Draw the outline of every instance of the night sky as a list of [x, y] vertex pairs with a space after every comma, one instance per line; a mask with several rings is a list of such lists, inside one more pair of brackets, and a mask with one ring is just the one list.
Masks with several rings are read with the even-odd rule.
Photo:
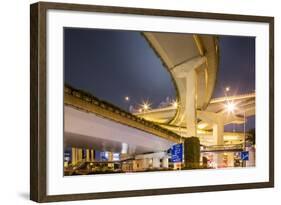
[[[171, 99], [175, 99], [175, 90], [170, 76], [159, 59], [140, 33], [141, 32], [88, 29], [84, 29], [64, 28], [64, 71], [65, 83], [76, 88], [88, 92], [101, 99], [112, 103], [128, 111], [130, 105], [136, 107], [143, 101], [149, 100], [154, 108], [158, 107], [161, 102], [165, 101], [168, 96]], [[232, 87], [228, 95], [252, 92], [255, 90], [255, 39], [252, 37], [243, 37], [219, 36], [220, 58], [219, 72], [213, 97], [223, 96], [225, 86]], [[247, 123], [247, 129], [255, 128], [255, 117], [250, 117]], [[243, 126], [238, 126], [228, 125], [225, 130], [241, 130]], [[124, 99], [127, 96], [131, 97], [129, 103]]]

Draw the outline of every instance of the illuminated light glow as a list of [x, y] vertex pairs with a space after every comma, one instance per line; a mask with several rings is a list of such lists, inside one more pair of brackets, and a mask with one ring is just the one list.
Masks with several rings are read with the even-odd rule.
[[125, 99], [127, 101], [131, 100], [130, 99], [129, 96], [126, 96]]
[[204, 129], [207, 125], [208, 127], [208, 123], [200, 123], [202, 124], [198, 124], [198, 128], [200, 129]]
[[226, 92], [230, 91], [230, 87], [226, 87], [225, 90]]
[[236, 109], [236, 105], [232, 102], [228, 102], [225, 106], [226, 110], [230, 113], [233, 113]]
[[144, 101], [143, 103], [142, 101], [141, 107], [143, 111], [147, 111], [147, 110], [151, 109], [151, 103], [148, 102], [150, 101]]
[[147, 110], [148, 109], [148, 105], [146, 104], [143, 105], [144, 110]]
[[179, 105], [177, 101], [175, 99], [171, 104], [174, 108], [178, 108]]

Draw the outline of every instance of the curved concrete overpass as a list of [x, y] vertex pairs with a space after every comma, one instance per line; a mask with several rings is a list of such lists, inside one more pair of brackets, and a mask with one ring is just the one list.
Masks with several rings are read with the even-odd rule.
[[[207, 146], [212, 145], [222, 145], [230, 143], [233, 144], [240, 144], [244, 142], [245, 138], [245, 133], [234, 132], [224, 132], [224, 126], [228, 124], [240, 124], [245, 123], [245, 118], [255, 115], [255, 93], [249, 93], [247, 94], [237, 95], [233, 96], [223, 97], [212, 99], [209, 104], [205, 110], [197, 110], [197, 135], [200, 139], [200, 143]], [[176, 108], [172, 106], [168, 106], [168, 107], [150, 110], [146, 112], [142, 113], [135, 113], [140, 117], [154, 121], [164, 121], [168, 119], [173, 119]], [[159, 124], [164, 128], [170, 130], [175, 133], [183, 137], [189, 137], [185, 134], [189, 132], [187, 132], [187, 128], [184, 124], [189, 122], [184, 121], [183, 125], [177, 126], [165, 123]], [[226, 105], [231, 102], [237, 108], [230, 112], [228, 111]]]
[[[166, 129], [156, 123], [162, 123], [173, 126], [180, 126], [184, 123], [187, 127], [190, 126], [188, 130], [196, 130], [196, 110], [205, 110], [210, 101], [215, 84], [218, 65], [218, 47], [216, 37], [202, 35], [165, 33], [143, 32], [142, 34], [155, 52], [158, 55], [170, 74], [177, 90], [177, 100], [180, 105], [164, 118], [151, 118], [142, 116], [144, 120], [123, 111], [116, 109], [111, 105], [107, 105], [95, 98], [77, 90], [66, 87], [65, 94], [65, 145], [94, 146], [98, 149], [110, 149], [117, 151], [121, 149], [122, 143], [126, 143], [132, 147], [136, 147], [134, 152], [146, 152], [158, 150], [165, 150], [174, 143], [179, 143], [181, 139], [180, 135], [170, 129]], [[102, 130], [103, 126], [97, 127], [93, 130], [91, 124], [102, 122], [112, 128], [116, 128], [115, 133], [122, 133], [112, 138], [110, 134], [102, 136], [94, 131], [99, 129], [99, 133], [107, 133], [107, 129]], [[139, 129], [138, 136], [125, 138], [123, 137], [131, 134], [131, 127]], [[78, 128], [88, 125], [85, 129]], [[154, 123], [146, 121], [147, 118]], [[147, 136], [150, 136], [150, 140], [147, 140]], [[162, 111], [161, 115], [167, 114]], [[117, 115], [115, 111], [120, 112]]]
[[136, 115], [143, 117], [148, 120], [155, 122], [173, 126], [183, 126], [187, 127], [187, 136], [196, 136], [197, 113], [196, 110], [205, 110], [210, 102], [215, 85], [219, 59], [219, 52], [217, 38], [213, 36], [207, 35], [184, 34], [148, 32], [144, 32], [143, 34], [150, 45], [161, 60], [171, 75], [177, 91], [177, 101], [179, 105], [176, 109], [171, 109], [167, 112], [160, 111], [163, 117], [159, 118], [154, 116], [159, 110], [154, 110], [153, 113], [141, 113]]
[[[215, 98], [211, 100], [209, 104], [205, 110], [197, 110], [197, 117], [198, 121], [197, 126], [199, 132], [201, 131], [208, 130], [212, 129], [212, 126], [215, 121], [215, 119], [219, 117], [223, 118], [223, 125], [232, 124], [240, 124], [244, 123], [244, 112], [246, 117], [249, 117], [255, 115], [255, 93], [249, 93], [245, 94], [225, 97]], [[177, 109], [172, 105], [167, 107], [155, 109], [144, 112], [134, 114], [138, 116], [151, 121], [162, 122], [168, 121], [173, 118], [175, 113]], [[181, 126], [176, 126], [171, 124], [165, 123], [158, 123], [163, 127], [179, 134], [181, 129], [181, 135], [185, 134], [186, 128], [186, 119], [184, 119]], [[225, 106], [229, 102], [233, 103], [237, 109], [234, 110], [233, 113], [228, 113], [228, 112]]]

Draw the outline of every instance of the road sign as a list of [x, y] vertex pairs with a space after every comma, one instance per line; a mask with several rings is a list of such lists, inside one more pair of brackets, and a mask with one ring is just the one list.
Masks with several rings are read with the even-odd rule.
[[182, 162], [183, 148], [182, 144], [176, 144], [172, 146], [171, 153], [171, 162]]
[[240, 155], [241, 159], [241, 160], [246, 161], [250, 160], [249, 159], [249, 152], [247, 151], [242, 151]]

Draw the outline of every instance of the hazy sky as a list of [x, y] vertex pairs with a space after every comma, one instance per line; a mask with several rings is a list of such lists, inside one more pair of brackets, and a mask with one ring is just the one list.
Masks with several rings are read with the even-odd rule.
[[[136, 106], [144, 100], [148, 100], [152, 103], [152, 107], [156, 107], [168, 97], [175, 98], [175, 89], [172, 83], [170, 75], [163, 66], [161, 61], [150, 47], [140, 32], [87, 29], [79, 29], [65, 28], [64, 35], [64, 67], [65, 83], [77, 88], [88, 92], [101, 99], [112, 103], [128, 111], [130, 105]], [[217, 83], [212, 97], [218, 97], [223, 95], [223, 90], [226, 86], [230, 86], [231, 90], [229, 94], [234, 94], [252, 92], [255, 90], [255, 39], [252, 37], [238, 37], [227, 36], [219, 38], [220, 56], [220, 62]], [[254, 117], [248, 119], [247, 128], [251, 128], [255, 126]], [[125, 101], [125, 96], [130, 96], [130, 102]], [[234, 126], [227, 126], [226, 130], [232, 130]], [[241, 130], [241, 126], [236, 126], [236, 130]]]

